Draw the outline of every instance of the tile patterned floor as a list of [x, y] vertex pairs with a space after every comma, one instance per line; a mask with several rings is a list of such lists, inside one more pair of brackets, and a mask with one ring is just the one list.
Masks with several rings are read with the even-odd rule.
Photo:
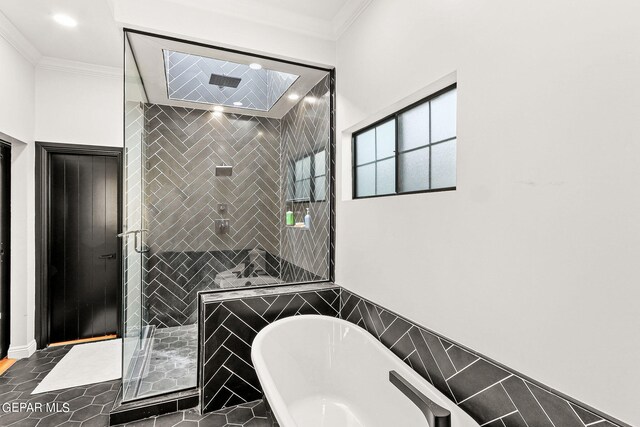
[[[109, 422], [108, 415], [113, 405], [120, 387], [120, 380], [112, 381], [34, 395], [30, 394], [41, 381], [73, 346], [67, 346], [50, 348], [37, 352], [29, 358], [17, 361], [6, 373], [0, 376], [0, 427], [55, 427], [59, 426], [80, 427], [107, 427]], [[271, 425], [267, 421], [264, 403], [257, 401], [199, 416], [197, 409], [188, 410], [127, 424], [127, 426], [156, 427], [168, 427], [172, 426], [191, 427], [266, 427]], [[69, 412], [46, 411], [45, 404], [61, 405], [68, 402]], [[13, 403], [30, 405], [19, 412], [6, 411], [4, 405]], [[37, 405], [43, 405], [43, 410], [38, 410]], [[170, 344], [176, 341], [170, 340]]]
[[137, 422], [127, 424], [123, 427], [235, 427], [272, 427], [266, 416], [265, 406], [262, 400], [243, 404], [203, 415], [199, 415], [196, 409], [189, 410], [147, 419]]
[[156, 329], [153, 340], [148, 369], [140, 384], [137, 397], [147, 397], [171, 391], [176, 391], [196, 386], [197, 370], [197, 324]]
[[[55, 347], [37, 352], [28, 359], [19, 360], [4, 374], [0, 378], [0, 426], [31, 427], [29, 426], [48, 427], [63, 426], [102, 427], [108, 425], [108, 414], [112, 407], [120, 386], [119, 380], [33, 395], [31, 393], [37, 385], [73, 346], [69, 346]], [[61, 405], [68, 402], [69, 412], [59, 412], [47, 411], [45, 406], [40, 411], [38, 405], [53, 404]], [[19, 412], [11, 412], [6, 410], [7, 403], [28, 404], [27, 408]]]

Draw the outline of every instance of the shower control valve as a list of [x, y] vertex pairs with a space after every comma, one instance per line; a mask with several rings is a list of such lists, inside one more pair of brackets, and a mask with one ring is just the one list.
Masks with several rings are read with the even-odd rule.
[[214, 219], [215, 233], [216, 235], [220, 235], [227, 234], [229, 230], [229, 220], [227, 219], [216, 219], [215, 221]]

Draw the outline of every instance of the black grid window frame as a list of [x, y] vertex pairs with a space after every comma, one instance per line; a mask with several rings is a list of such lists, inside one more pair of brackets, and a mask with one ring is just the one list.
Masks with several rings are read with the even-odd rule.
[[[317, 199], [316, 194], [316, 179], [321, 178], [326, 178], [327, 174], [326, 161], [327, 163], [326, 154], [326, 148], [323, 148], [316, 151], [312, 151], [292, 160], [289, 165], [289, 170], [292, 177], [289, 183], [290, 187], [288, 190], [292, 196], [292, 198], [287, 198], [285, 203], [300, 203], [323, 202], [327, 200], [326, 195], [327, 188], [325, 186], [325, 198], [321, 199]], [[296, 176], [295, 167], [297, 162], [305, 159], [309, 157], [310, 165], [309, 178], [300, 179]], [[309, 180], [309, 198], [296, 198], [296, 182]], [[320, 153], [324, 153], [325, 159], [325, 168], [324, 173], [316, 176], [315, 163], [315, 156]]]
[[[457, 139], [457, 134], [453, 137], [434, 142], [431, 141], [431, 106], [429, 106], [429, 143], [401, 151], [399, 149], [399, 119], [402, 114], [424, 104], [429, 102], [442, 95], [457, 88], [457, 82], [446, 87], [379, 120], [359, 130], [352, 133], [352, 139], [351, 143], [352, 153], [352, 199], [365, 199], [404, 195], [452, 191], [456, 190], [456, 186], [431, 189], [431, 164], [432, 160], [431, 151], [431, 147]], [[381, 159], [376, 159], [373, 161], [357, 165], [357, 137], [386, 123], [392, 120], [395, 122], [395, 145], [394, 156]], [[357, 196], [357, 168], [359, 167], [377, 163], [391, 158], [395, 158], [395, 192], [362, 196]], [[399, 158], [400, 154], [410, 153], [428, 147], [429, 153], [428, 189], [412, 191], [399, 191]], [[377, 169], [376, 167], [375, 185], [377, 190]], [[377, 156], [377, 146], [376, 149], [376, 158]], [[377, 141], [373, 142], [377, 145]]]

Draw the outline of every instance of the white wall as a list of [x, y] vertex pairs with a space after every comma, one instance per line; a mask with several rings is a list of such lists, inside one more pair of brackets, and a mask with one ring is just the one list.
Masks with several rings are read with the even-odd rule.
[[122, 70], [65, 61], [46, 59], [37, 66], [35, 79], [36, 93], [35, 137], [37, 141], [109, 146], [123, 146], [123, 101]]
[[640, 25], [640, 5], [636, 0], [604, 1], [543, 0], [532, 2], [505, 0], [375, 0], [337, 44], [337, 124], [339, 132], [451, 72], [458, 74], [458, 191], [351, 201], [349, 140], [345, 137], [338, 148], [337, 282], [350, 289], [575, 398], [632, 424], [640, 424], [640, 317], [637, 310], [640, 297], [640, 192]]
[[34, 193], [33, 161], [34, 155], [33, 132], [34, 100], [34, 66], [1, 36], [0, 38], [0, 92], [2, 96], [0, 103], [0, 132], [24, 142], [12, 144], [12, 153], [11, 244], [11, 287], [10, 292], [11, 316], [10, 325], [11, 329], [10, 356], [27, 355], [29, 344], [33, 349], [33, 329], [34, 271], [32, 262], [34, 251], [34, 225], [33, 221]]
[[122, 78], [117, 70], [64, 61], [45, 59], [36, 68], [0, 37], [0, 93], [4, 94], [0, 107], [0, 131], [27, 143], [12, 145], [12, 174], [11, 309], [11, 343], [8, 355], [13, 358], [28, 357], [35, 349], [34, 333], [35, 297], [35, 141], [74, 143], [93, 145], [122, 146]]

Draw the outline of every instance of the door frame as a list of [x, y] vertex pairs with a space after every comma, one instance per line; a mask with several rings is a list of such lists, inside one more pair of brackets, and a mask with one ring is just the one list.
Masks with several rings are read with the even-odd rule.
[[[123, 147], [97, 146], [74, 144], [43, 142], [36, 141], [35, 150], [35, 223], [36, 250], [35, 259], [35, 338], [38, 349], [44, 349], [50, 342], [50, 313], [48, 287], [49, 241], [50, 200], [48, 189], [50, 189], [50, 158], [52, 154], [93, 155], [116, 157], [118, 164], [118, 210], [117, 215], [118, 219], [117, 232], [122, 233], [123, 217]], [[117, 334], [122, 336], [122, 269], [123, 265], [121, 244], [117, 248], [118, 269]]]
[[[10, 265], [11, 261], [11, 180], [11, 162], [12, 144], [8, 138], [2, 138], [6, 135], [0, 133], [0, 147], [8, 149], [10, 155], [6, 164], [8, 169], [3, 171], [6, 178], [3, 183], [8, 186], [8, 211], [9, 217], [5, 219], [8, 227], [7, 234], [8, 239], [5, 243], [4, 251], [6, 256], [5, 261], [9, 263], [7, 279], [7, 283], [2, 283], [3, 287], [0, 292], [4, 298], [0, 298], [1, 305], [0, 310], [3, 316], [0, 320], [0, 333], [2, 337], [3, 344], [5, 344], [6, 348], [0, 348], [0, 352], [7, 356], [11, 341], [11, 333], [10, 329], [11, 321], [11, 269]], [[1, 162], [5, 159], [0, 159]]]

